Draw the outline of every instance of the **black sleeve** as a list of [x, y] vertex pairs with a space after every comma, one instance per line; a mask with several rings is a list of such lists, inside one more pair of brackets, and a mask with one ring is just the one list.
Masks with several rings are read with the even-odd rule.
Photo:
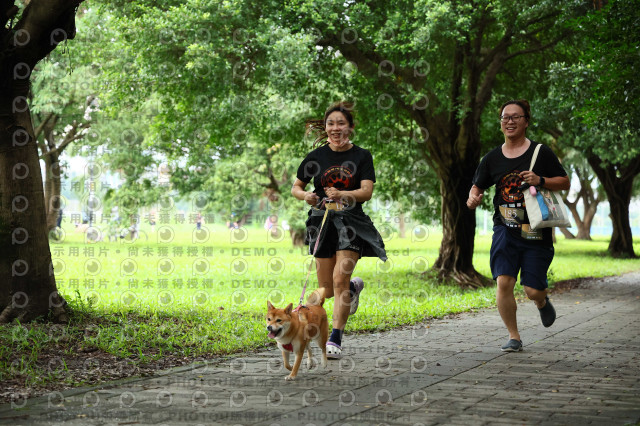
[[310, 154], [305, 157], [305, 158], [300, 165], [297, 171], [296, 177], [303, 182], [308, 183], [320, 172], [320, 166], [318, 162], [314, 159], [315, 157]]
[[360, 165], [361, 169], [361, 180], [370, 180], [374, 182], [376, 181], [373, 160], [371, 153], [367, 150], [364, 150], [364, 155], [363, 160]]
[[472, 183], [480, 189], [485, 190], [492, 186], [493, 184], [489, 171], [488, 162], [489, 153], [482, 158], [478, 167], [476, 170]]
[[540, 153], [539, 157], [536, 161], [534, 167], [536, 170], [538, 165], [542, 166], [540, 169], [540, 173], [535, 173], [544, 177], [563, 177], [568, 175], [555, 154], [547, 145], [542, 145], [540, 149]]

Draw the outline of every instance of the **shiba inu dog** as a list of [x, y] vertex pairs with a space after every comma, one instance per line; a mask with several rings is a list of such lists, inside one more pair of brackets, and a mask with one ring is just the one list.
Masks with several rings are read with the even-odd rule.
[[[307, 367], [311, 369], [312, 363], [311, 350], [309, 343], [313, 339], [322, 351], [321, 365], [325, 369], [327, 364], [326, 345], [328, 338], [328, 322], [326, 312], [322, 305], [325, 300], [324, 289], [316, 289], [307, 299], [307, 304], [297, 311], [293, 311], [291, 302], [285, 309], [277, 309], [268, 301], [268, 310], [266, 318], [266, 326], [269, 338], [275, 339], [279, 348], [281, 349], [285, 368], [292, 372], [284, 379], [291, 380], [296, 378], [306, 348], [307, 351]], [[289, 364], [289, 356], [292, 352], [296, 355], [293, 367]]]

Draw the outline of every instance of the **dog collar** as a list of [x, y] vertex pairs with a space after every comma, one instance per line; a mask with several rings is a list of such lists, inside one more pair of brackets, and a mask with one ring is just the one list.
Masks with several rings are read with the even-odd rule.
[[282, 348], [290, 352], [293, 352], [293, 347], [291, 343], [287, 343], [289, 344], [281, 344]]

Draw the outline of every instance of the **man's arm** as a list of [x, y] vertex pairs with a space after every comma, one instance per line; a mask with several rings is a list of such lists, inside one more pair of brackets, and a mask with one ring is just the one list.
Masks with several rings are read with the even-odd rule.
[[[557, 176], [555, 177], [545, 177], [545, 181], [542, 187], [553, 191], [566, 190], [570, 189], [570, 181], [568, 176]], [[537, 175], [531, 171], [525, 171], [520, 173], [520, 175], [525, 182], [535, 186], [539, 186], [541, 181], [541, 176]]]
[[468, 208], [473, 209], [477, 208], [481, 203], [484, 194], [484, 190], [480, 188], [475, 185], [473, 185], [469, 193], [469, 197], [466, 203], [468, 207]]

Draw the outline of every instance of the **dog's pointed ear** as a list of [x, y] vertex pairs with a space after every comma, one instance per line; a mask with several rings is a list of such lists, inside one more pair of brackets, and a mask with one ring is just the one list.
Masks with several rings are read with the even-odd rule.
[[268, 310], [272, 310], [276, 308], [271, 304], [271, 302], [270, 301], [267, 301]]
[[285, 313], [288, 315], [290, 315], [292, 311], [292, 303], [290, 303], [285, 309]]

